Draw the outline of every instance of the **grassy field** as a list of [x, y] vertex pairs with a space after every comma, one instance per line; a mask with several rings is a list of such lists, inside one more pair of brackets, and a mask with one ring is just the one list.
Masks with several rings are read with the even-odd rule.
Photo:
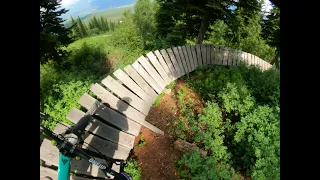
[[[122, 7], [111, 9], [103, 10], [88, 14], [80, 15], [79, 16], [83, 23], [88, 24], [88, 23], [94, 16], [98, 17], [102, 16], [107, 18], [110, 21], [116, 21], [121, 20], [123, 12], [126, 10], [132, 10], [133, 12], [133, 5], [129, 5], [129, 6]], [[68, 18], [65, 23], [66, 27], [67, 26], [71, 25], [71, 20], [72, 19]]]

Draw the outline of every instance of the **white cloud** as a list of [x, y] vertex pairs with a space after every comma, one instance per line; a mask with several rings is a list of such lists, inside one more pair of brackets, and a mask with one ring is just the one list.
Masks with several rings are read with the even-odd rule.
[[80, 0], [62, 0], [61, 3], [62, 8], [63, 7], [67, 7], [77, 2], [78, 1]]

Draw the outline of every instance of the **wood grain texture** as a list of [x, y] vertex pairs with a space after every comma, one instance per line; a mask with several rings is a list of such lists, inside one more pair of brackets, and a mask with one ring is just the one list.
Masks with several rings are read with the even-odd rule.
[[144, 91], [124, 72], [120, 69], [118, 69], [113, 73], [115, 77], [116, 77], [124, 84], [129, 88], [137, 95], [143, 100], [151, 106], [152, 106], [153, 102], [153, 99]]
[[197, 69], [198, 67], [198, 61], [197, 57], [196, 50], [195, 46], [189, 46], [191, 50], [192, 56], [193, 66], [193, 70]]
[[[97, 118], [90, 117], [91, 127], [85, 129], [103, 138], [116, 144], [126, 147], [127, 148], [123, 148], [118, 146], [117, 148], [126, 151], [130, 151], [133, 147], [135, 136], [126, 133], [120, 130], [110, 126], [101, 121], [96, 119]], [[84, 112], [76, 108], [72, 108], [70, 112], [68, 113], [67, 118], [71, 121], [76, 124], [85, 114]], [[113, 119], [116, 120], [118, 119]]]
[[151, 106], [151, 105], [147, 103], [134, 94], [115, 80], [110, 76], [106, 76], [108, 77], [106, 78], [101, 81], [103, 85], [107, 87], [109, 89], [114, 93], [118, 95], [123, 101], [125, 101], [133, 107], [135, 108], [144, 114], [147, 115]]
[[204, 64], [201, 64], [205, 67], [207, 64], [207, 56], [206, 49], [206, 45], [202, 44], [201, 45], [201, 49], [202, 59], [202, 63]]
[[161, 54], [165, 61], [168, 66], [169, 69], [173, 77], [173, 80], [177, 79], [179, 76], [179, 75], [176, 70], [173, 63], [170, 58], [166, 50], [165, 49], [161, 49], [163, 50], [160, 50]]
[[182, 63], [182, 61], [180, 55], [180, 54], [177, 47], [173, 47], [172, 49], [175, 57], [176, 59], [177, 64], [178, 64], [180, 69], [182, 73], [181, 76], [185, 75], [186, 74], [185, 69]]
[[88, 110], [93, 104], [98, 104], [98, 107], [94, 114], [95, 115], [100, 117], [106, 121], [107, 122], [111, 124], [125, 132], [126, 132], [135, 136], [138, 135], [141, 127], [141, 125], [111, 109], [100, 102], [88, 94], [86, 93], [82, 96], [81, 96], [78, 102], [79, 104]]
[[166, 85], [170, 83], [171, 81], [167, 74], [160, 63], [159, 62], [157, 58], [153, 53], [152, 51], [146, 54], [146, 55], [152, 64], [155, 69], [156, 69], [157, 73], [161, 76], [164, 81]]
[[143, 67], [150, 75], [155, 81], [156, 82], [159, 84], [162, 89], [164, 89], [166, 85], [166, 83], [158, 73], [152, 66], [149, 62], [144, 56], [140, 56], [138, 59], [138, 61]]
[[203, 67], [202, 57], [201, 46], [202, 45], [198, 44], [196, 46], [196, 50], [198, 62], [198, 66], [199, 68]]
[[192, 66], [190, 60], [190, 58], [187, 52], [186, 46], [181, 46], [183, 52], [186, 62], [186, 64], [188, 69], [188, 73], [190, 73], [192, 70]]
[[[175, 80], [175, 77], [173, 71], [172, 73], [169, 67], [165, 61], [163, 57], [159, 51], [160, 50], [156, 50], [155, 52], [154, 50], [154, 54], [155, 54], [163, 69], [167, 75], [170, 81], [170, 82]], [[172, 67], [172, 64], [171, 65]]]
[[123, 114], [129, 118], [140, 124], [142, 124], [145, 120], [146, 115], [145, 115], [139, 111], [134, 108], [130, 106], [126, 103], [119, 99], [99, 84], [96, 83], [90, 86], [90, 90], [100, 99], [101, 99], [101, 102], [108, 104], [110, 107], [122, 114]]
[[152, 100], [153, 103], [157, 97], [157, 93], [155, 91], [138, 73], [131, 65], [127, 65], [124, 69], [124, 70], [137, 84], [146, 94], [148, 94]]
[[206, 47], [207, 56], [206, 54], [207, 60], [206, 61], [207, 65], [210, 64], [211, 64], [211, 54], [210, 45], [208, 44], [205, 45]]
[[132, 66], [140, 75], [158, 94], [162, 92], [163, 88], [153, 79], [141, 65], [138, 61], [135, 61], [132, 65]]
[[171, 48], [167, 48], [169, 49], [166, 49], [166, 51], [168, 54], [170, 58], [172, 63], [173, 63], [175, 69], [178, 75], [178, 77], [179, 77], [183, 76], [183, 72], [178, 63], [177, 58], [176, 60], [173, 50]]
[[184, 54], [181, 46], [179, 46], [177, 47], [180, 57], [180, 59], [182, 63], [184, 70], [185, 74], [188, 74], [189, 70], [188, 69], [186, 57], [184, 57]]

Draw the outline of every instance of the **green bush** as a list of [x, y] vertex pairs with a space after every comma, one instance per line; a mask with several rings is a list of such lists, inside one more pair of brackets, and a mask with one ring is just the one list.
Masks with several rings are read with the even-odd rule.
[[72, 71], [77, 72], [75, 71], [81, 72], [85, 71], [94, 74], [98, 76], [105, 74], [110, 71], [110, 64], [107, 60], [106, 53], [104, 50], [101, 45], [88, 45], [85, 41], [80, 47], [79, 49], [74, 49], [70, 58], [66, 61], [65, 62], [65, 66], [69, 68], [71, 68]]
[[238, 179], [244, 175], [249, 176], [253, 179], [280, 179], [280, 122], [279, 93], [280, 83], [279, 72], [273, 69], [262, 72], [256, 67], [243, 65], [235, 67], [213, 66], [196, 72], [197, 76], [190, 76], [190, 78], [185, 78], [188, 86], [199, 94], [206, 102], [205, 108], [196, 116], [193, 112], [193, 106], [192, 101], [187, 101], [186, 91], [182, 89], [177, 93], [178, 104], [184, 117], [178, 119], [175, 123], [176, 132], [180, 138], [187, 138], [188, 141], [195, 142], [200, 147], [208, 150], [208, 156], [202, 159], [199, 153], [193, 152], [188, 155], [184, 154], [177, 164], [181, 176], [187, 179]]
[[132, 178], [134, 180], [140, 180], [141, 174], [141, 170], [137, 163], [134, 159], [130, 159], [126, 161], [128, 162], [127, 163], [124, 169], [124, 171], [128, 173]]

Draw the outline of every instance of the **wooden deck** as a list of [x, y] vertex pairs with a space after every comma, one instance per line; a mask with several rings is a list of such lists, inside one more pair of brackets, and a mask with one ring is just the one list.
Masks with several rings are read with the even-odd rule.
[[[158, 95], [165, 89], [166, 85], [180, 77], [189, 73], [199, 68], [214, 64], [234, 66], [242, 63], [259, 66], [262, 70], [266, 70], [272, 67], [269, 63], [256, 56], [246, 52], [212, 44], [202, 44], [194, 46], [182, 46], [159, 50], [149, 52], [144, 56], [139, 57], [132, 65], [128, 65], [123, 69], [116, 70], [113, 74], [108, 76], [99, 83], [92, 84], [90, 88], [95, 97], [86, 93], [77, 101], [84, 109], [88, 110], [93, 104], [98, 103], [98, 108], [90, 118], [91, 127], [87, 129], [87, 133], [85, 136], [85, 142], [93, 146], [107, 156], [119, 159], [126, 159], [134, 145], [134, 139], [139, 133], [141, 125], [161, 135], [165, 132], [144, 120]], [[80, 174], [90, 176], [94, 179], [94, 177], [105, 177], [98, 167], [83, 160], [78, 161], [72, 160], [71, 171], [77, 175]], [[58, 166], [58, 157], [59, 153], [57, 148], [49, 143], [45, 138], [40, 147], [40, 159], [44, 161], [46, 165]], [[76, 124], [86, 113], [73, 107], [67, 115], [67, 119]], [[40, 180], [47, 176], [57, 180], [57, 171], [41, 166], [40, 167]], [[58, 133], [63, 131], [65, 127], [59, 124], [55, 128], [54, 132]], [[85, 180], [86, 178], [72, 176], [71, 179]], [[91, 147], [83, 146], [83, 148], [93, 151], [97, 151]], [[119, 171], [119, 167], [115, 166], [112, 168]]]

